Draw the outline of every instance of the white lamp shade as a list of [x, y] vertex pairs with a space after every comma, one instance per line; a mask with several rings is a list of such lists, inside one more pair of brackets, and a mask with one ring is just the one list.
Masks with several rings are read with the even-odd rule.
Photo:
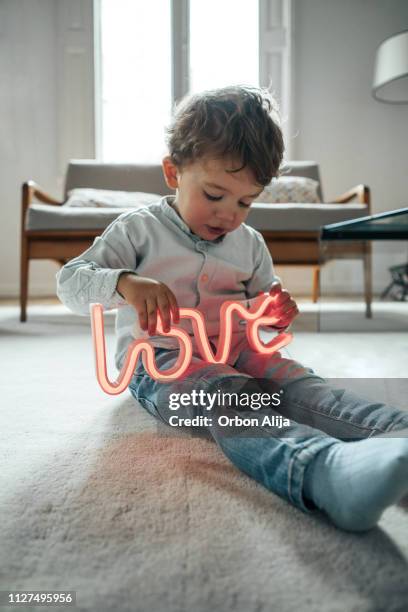
[[373, 95], [378, 101], [397, 104], [408, 103], [408, 30], [394, 35], [381, 43], [377, 50], [373, 84]]

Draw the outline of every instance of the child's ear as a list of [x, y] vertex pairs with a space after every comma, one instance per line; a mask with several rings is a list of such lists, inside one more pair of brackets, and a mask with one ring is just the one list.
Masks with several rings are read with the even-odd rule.
[[167, 186], [173, 189], [178, 189], [178, 169], [173, 163], [170, 156], [165, 156], [162, 161], [162, 165], [164, 177], [166, 182]]

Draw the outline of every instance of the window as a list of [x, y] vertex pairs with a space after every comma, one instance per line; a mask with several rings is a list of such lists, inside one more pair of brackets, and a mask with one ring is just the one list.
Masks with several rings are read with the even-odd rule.
[[193, 92], [236, 84], [243, 84], [255, 86], [259, 86], [259, 51], [258, 2], [254, 0], [190, 0], [190, 51], [189, 66], [190, 88]]
[[103, 161], [127, 161], [141, 163], [156, 163], [161, 161], [162, 156], [166, 151], [164, 139], [164, 127], [170, 119], [171, 107], [171, 48], [170, 25], [170, 0], [100, 0], [100, 67], [99, 110], [100, 114], [99, 135], [99, 155]]
[[[174, 103], [189, 91], [193, 92], [236, 84], [270, 87], [277, 96], [283, 117], [290, 117], [291, 35], [291, 0], [150, 0], [95, 0], [97, 9], [95, 35], [96, 44], [96, 108], [97, 156], [104, 161], [127, 161], [135, 163], [159, 163], [166, 152], [165, 127], [170, 122]], [[291, 143], [289, 122], [283, 125], [288, 153]]]

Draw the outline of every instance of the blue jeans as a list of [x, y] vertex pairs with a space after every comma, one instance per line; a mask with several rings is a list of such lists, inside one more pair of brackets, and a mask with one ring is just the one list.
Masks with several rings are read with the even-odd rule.
[[[215, 425], [205, 427], [217, 444], [234, 465], [272, 491], [306, 513], [316, 510], [315, 505], [303, 496], [304, 471], [319, 451], [344, 439], [357, 439], [366, 438], [395, 429], [408, 428], [408, 413], [381, 403], [367, 400], [348, 390], [334, 388], [312, 370], [291, 359], [284, 358], [280, 353], [265, 355], [256, 353], [249, 348], [242, 351], [234, 366], [226, 364], [208, 364], [196, 353], [185, 375], [178, 381], [161, 383], [151, 378], [146, 372], [140, 358], [128, 389], [135, 398], [146, 410], [168, 426], [170, 416], [189, 418], [209, 415], [208, 409], [203, 404], [179, 406], [177, 412], [169, 409], [169, 394], [194, 390], [214, 394], [233, 388], [265, 390], [257, 384], [260, 379], [269, 381], [285, 396], [284, 409], [269, 406], [256, 411], [236, 405], [226, 411], [218, 402], [214, 404], [211, 414], [212, 419], [216, 424], [219, 413], [242, 418], [269, 415], [289, 417], [290, 425], [284, 428], [266, 425], [235, 430]], [[172, 366], [177, 359], [179, 351], [156, 347], [155, 352], [157, 368], [164, 371]]]

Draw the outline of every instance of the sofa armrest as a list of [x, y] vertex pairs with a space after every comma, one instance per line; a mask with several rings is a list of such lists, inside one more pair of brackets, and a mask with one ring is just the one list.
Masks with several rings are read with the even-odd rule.
[[26, 193], [28, 201], [29, 206], [33, 198], [37, 198], [41, 202], [53, 205], [62, 205], [63, 203], [52, 196], [48, 194], [38, 185], [34, 181], [30, 180], [26, 182], [22, 185], [23, 193], [23, 198]]
[[23, 183], [22, 188], [22, 224], [24, 228], [26, 212], [28, 208], [34, 199], [35, 198], [44, 203], [57, 206], [61, 206], [63, 203], [52, 196], [43, 191], [41, 187], [31, 180], [30, 180]]
[[359, 184], [336, 198], [333, 201], [333, 203], [345, 203], [349, 202], [356, 197], [359, 203], [366, 204], [370, 209], [370, 189], [367, 185]]

